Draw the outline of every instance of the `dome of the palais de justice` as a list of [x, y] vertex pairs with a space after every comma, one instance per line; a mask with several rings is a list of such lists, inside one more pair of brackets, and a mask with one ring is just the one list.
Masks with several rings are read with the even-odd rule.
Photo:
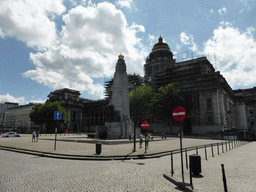
[[169, 45], [163, 42], [163, 39], [160, 34], [160, 38], [159, 36], [158, 41], [159, 39], [158, 43], [155, 44], [152, 50], [152, 51], [161, 50], [166, 49], [164, 50], [169, 50], [170, 52], [170, 47], [168, 46]]

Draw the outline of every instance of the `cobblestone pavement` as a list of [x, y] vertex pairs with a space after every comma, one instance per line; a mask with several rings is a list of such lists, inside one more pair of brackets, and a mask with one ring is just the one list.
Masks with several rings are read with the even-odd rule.
[[[165, 140], [163, 140], [159, 137], [154, 139], [149, 142], [149, 147], [146, 155], [143, 142], [143, 148], [139, 148], [139, 142], [136, 146], [137, 151], [132, 154], [133, 148], [133, 144], [132, 142], [124, 144], [112, 145], [102, 144], [102, 151], [100, 155], [96, 155], [95, 147], [95, 143], [86, 143], [94, 140], [92, 139], [88, 139], [84, 137], [80, 136], [59, 136], [56, 138], [65, 141], [57, 141], [56, 150], [54, 150], [54, 135], [50, 136], [43, 136], [39, 138], [39, 142], [31, 142], [31, 135], [23, 135], [19, 138], [0, 138], [0, 145], [5, 146], [18, 148], [43, 152], [48, 153], [60, 154], [85, 156], [102, 157], [119, 156], [124, 157], [126, 156], [149, 155], [174, 150], [180, 148], [179, 138], [175, 137], [169, 137]], [[191, 138], [183, 138], [183, 148], [188, 147], [207, 144], [221, 142], [224, 140], [197, 139]], [[102, 142], [107, 142], [112, 143], [117, 141], [110, 141], [106, 140]], [[130, 141], [127, 139], [120, 140], [124, 142], [128, 142]], [[75, 142], [69, 142], [71, 141], [77, 141]]]
[[0, 191], [72, 191], [137, 191], [174, 191], [176, 186], [175, 186], [163, 177], [163, 173], [167, 174], [169, 172], [170, 162], [170, 158], [166, 156], [161, 158], [143, 160], [111, 161], [72, 161], [68, 160], [44, 158], [5, 151], [0, 151], [1, 164], [0, 169]]
[[[201, 163], [202, 171], [201, 176], [197, 177], [193, 177], [193, 183], [194, 191], [203, 192], [219, 192], [224, 191], [223, 179], [222, 174], [221, 164], [224, 164], [225, 173], [227, 185], [228, 192], [256, 192], [256, 184], [255, 180], [256, 176], [256, 162], [255, 164], [256, 155], [255, 150], [256, 146], [256, 142], [251, 142], [253, 143], [246, 144], [229, 150], [229, 146], [227, 152], [225, 146], [222, 154], [221, 146], [218, 154], [217, 148], [214, 148], [214, 157], [212, 157], [212, 153], [210, 148], [207, 149], [208, 156], [206, 161], [205, 154], [205, 150], [203, 149], [199, 150], [198, 153], [201, 157]], [[180, 161], [177, 161], [175, 173], [172, 177], [170, 173], [167, 174], [168, 178], [170, 178], [178, 182], [182, 182], [182, 179], [180, 167]], [[190, 183], [189, 171], [185, 167], [186, 162], [184, 164], [184, 169], [185, 183], [188, 184]], [[187, 185], [187, 189], [191, 189], [191, 187]], [[194, 152], [189, 152], [188, 155], [190, 155]]]
[[[222, 179], [221, 164], [225, 164], [225, 169], [228, 191], [237, 192], [251, 192], [256, 191], [255, 175], [256, 165], [254, 162], [256, 158], [256, 153], [254, 153], [256, 142], [236, 147], [227, 145], [205, 149], [199, 149], [198, 153], [201, 157], [202, 169], [202, 173], [201, 177], [193, 177], [193, 184], [194, 190], [192, 190], [189, 184], [189, 173], [186, 167], [186, 156], [184, 152], [184, 175], [185, 183], [182, 183], [180, 154], [173, 155], [174, 169], [174, 175], [171, 177], [171, 161], [170, 155], [152, 159], [135, 160], [89, 161], [75, 161], [34, 156], [0, 150], [0, 156], [1, 160], [0, 169], [0, 191], [198, 191], [203, 192], [220, 191], [224, 191]], [[4, 144], [6, 145], [48, 150], [53, 151], [52, 147], [53, 141], [41, 140], [37, 143], [32, 143], [29, 137], [23, 137], [21, 138], [0, 138], [0, 145]], [[60, 151], [72, 154], [80, 153], [84, 151], [89, 154], [95, 155], [91, 148], [95, 149], [96, 145], [72, 142], [59, 142], [58, 146]], [[176, 137], [171, 139], [162, 141], [151, 142], [149, 148], [150, 153], [157, 151], [171, 150], [179, 148], [179, 141]], [[132, 144], [123, 144], [119, 145], [107, 145], [102, 147], [106, 154], [114, 153], [123, 155], [129, 153]], [[183, 147], [195, 146], [195, 145], [220, 142], [215, 140], [195, 139], [183, 139]], [[195, 152], [197, 151], [187, 151], [187, 157]], [[143, 154], [143, 147], [136, 152]]]

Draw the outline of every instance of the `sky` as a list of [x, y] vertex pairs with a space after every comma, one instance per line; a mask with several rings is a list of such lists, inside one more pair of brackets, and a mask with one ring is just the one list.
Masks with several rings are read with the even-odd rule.
[[104, 82], [113, 77], [119, 53], [123, 53], [127, 68], [127, 73], [132, 74], [144, 75], [143, 66], [154, 45], [158, 42], [158, 37], [161, 35], [170, 48], [176, 59], [180, 61], [206, 56], [217, 71], [221, 73], [233, 89], [244, 89], [256, 87], [256, 41], [255, 37], [256, 21], [256, 0], [216, 0], [212, 1], [188, 0], [110, 0], [103, 1], [95, 0], [0, 0], [0, 103], [9, 102], [16, 102], [22, 105], [32, 102], [37, 103], [45, 102], [49, 93], [61, 88], [69, 88], [80, 91], [82, 98], [97, 100], [104, 98]]

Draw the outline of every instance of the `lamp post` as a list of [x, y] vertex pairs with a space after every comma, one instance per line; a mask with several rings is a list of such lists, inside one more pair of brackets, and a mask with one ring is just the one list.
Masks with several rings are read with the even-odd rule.
[[137, 100], [136, 89], [137, 83], [136, 82], [134, 83], [135, 89], [135, 102], [134, 117], [134, 148], [133, 152], [136, 152], [136, 121], [137, 117], [136, 119], [137, 115]]

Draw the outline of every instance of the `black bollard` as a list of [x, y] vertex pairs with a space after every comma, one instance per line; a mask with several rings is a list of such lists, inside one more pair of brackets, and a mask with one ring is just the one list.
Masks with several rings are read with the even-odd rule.
[[186, 161], [186, 169], [188, 169], [188, 162], [187, 153], [187, 149], [185, 149], [185, 153]]
[[192, 175], [192, 169], [191, 162], [191, 158], [189, 155], [189, 168], [190, 182], [191, 188], [193, 189]]
[[101, 142], [97, 142], [96, 145], [96, 154], [98, 154], [98, 156], [101, 152], [102, 146]]
[[227, 192], [228, 192], [227, 187], [226, 179], [224, 167], [224, 164], [221, 164], [222, 170], [223, 179], [224, 191]]
[[173, 168], [173, 152], [171, 150], [171, 175], [173, 176], [174, 173]]
[[206, 144], [205, 147], [205, 158], [207, 161], [207, 153]]
[[212, 156], [213, 158], [214, 156], [213, 145], [211, 144]]

